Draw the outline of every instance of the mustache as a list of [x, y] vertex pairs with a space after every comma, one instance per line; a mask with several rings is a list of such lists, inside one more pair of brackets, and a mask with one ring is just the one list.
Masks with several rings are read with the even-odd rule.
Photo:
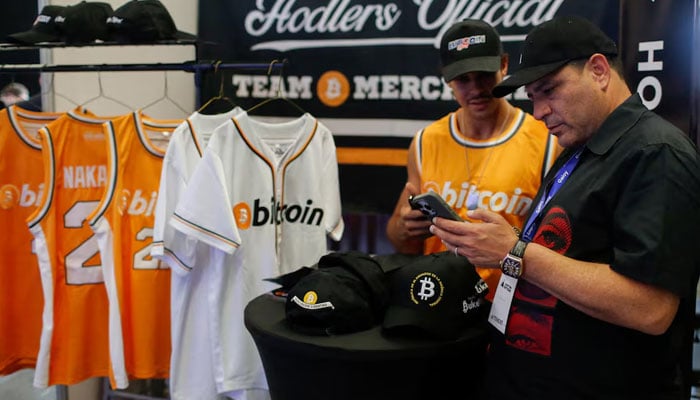
[[468, 101], [483, 100], [489, 100], [494, 99], [494, 96], [487, 92], [485, 92], [471, 97], [467, 99]]
[[552, 129], [554, 127], [558, 126], [562, 124], [562, 121], [554, 120], [545, 118], [543, 121], [548, 129]]

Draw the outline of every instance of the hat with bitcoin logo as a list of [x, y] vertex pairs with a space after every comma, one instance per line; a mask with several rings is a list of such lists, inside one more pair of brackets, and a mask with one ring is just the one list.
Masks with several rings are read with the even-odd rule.
[[412, 337], [423, 337], [435, 339], [457, 339], [467, 328], [486, 320], [486, 310], [484, 297], [488, 291], [488, 287], [475, 270], [474, 266], [463, 257], [457, 257], [451, 252], [442, 252], [420, 257], [393, 272], [390, 281], [390, 301], [385, 314], [382, 327], [386, 335]]
[[388, 300], [388, 291], [384, 273], [379, 263], [368, 254], [356, 251], [332, 252], [320, 257], [316, 267], [295, 282], [288, 291], [285, 307], [286, 321], [291, 329], [309, 335], [335, 335], [356, 332], [368, 329], [380, 323]]

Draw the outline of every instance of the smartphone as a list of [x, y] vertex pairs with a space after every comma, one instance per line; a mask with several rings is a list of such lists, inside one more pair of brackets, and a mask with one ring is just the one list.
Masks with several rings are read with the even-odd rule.
[[430, 219], [437, 216], [457, 221], [464, 221], [445, 201], [440, 195], [432, 191], [431, 191], [414, 196], [413, 195], [409, 196], [409, 203], [411, 208], [419, 210]]

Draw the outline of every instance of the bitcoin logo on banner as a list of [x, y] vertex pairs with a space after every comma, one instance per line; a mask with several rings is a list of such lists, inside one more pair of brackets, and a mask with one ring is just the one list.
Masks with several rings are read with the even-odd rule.
[[317, 94], [320, 101], [325, 105], [331, 107], [337, 107], [343, 104], [349, 96], [350, 92], [350, 85], [348, 80], [344, 74], [338, 71], [332, 70], [326, 72], [320, 76], [317, 86]]

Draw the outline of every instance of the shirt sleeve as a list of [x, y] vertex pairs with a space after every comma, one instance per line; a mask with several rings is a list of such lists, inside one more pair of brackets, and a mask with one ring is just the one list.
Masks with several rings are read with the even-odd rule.
[[[240, 246], [241, 240], [231, 208], [222, 164], [220, 158], [208, 147], [202, 159], [195, 169], [170, 221], [171, 225], [178, 231], [231, 255]], [[188, 263], [194, 262], [182, 249], [171, 249], [180, 257]]]
[[658, 144], [645, 147], [630, 164], [634, 167], [614, 214], [614, 233], [615, 241], [613, 269], [632, 278], [665, 288], [683, 297], [690, 295], [689, 290], [695, 290], [694, 284], [689, 285], [697, 265], [695, 246], [687, 238], [700, 224], [698, 197], [700, 186], [698, 171], [698, 154], [692, 155], [668, 145]]

